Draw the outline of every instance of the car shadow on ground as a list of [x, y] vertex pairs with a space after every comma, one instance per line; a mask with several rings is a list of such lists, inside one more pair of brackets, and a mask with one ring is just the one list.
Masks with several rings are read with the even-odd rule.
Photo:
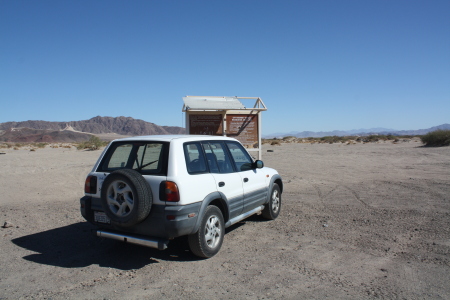
[[[37, 263], [68, 268], [75, 268], [86, 267], [90, 265], [97, 265], [104, 267], [126, 270], [139, 269], [149, 264], [158, 263], [159, 260], [170, 261], [195, 261], [203, 259], [195, 256], [190, 252], [188, 244], [187, 237], [181, 237], [170, 241], [167, 249], [162, 251], [155, 249], [97, 237], [95, 234], [96, 227], [86, 222], [81, 222], [74, 224], [28, 235], [13, 239], [12, 242], [18, 246], [37, 253], [30, 254], [23, 257], [23, 259]], [[246, 223], [240, 222], [226, 229], [226, 233], [232, 231]]]
[[62, 267], [67, 268], [77, 268], [95, 265], [123, 270], [139, 269], [149, 264], [156, 263], [160, 260], [181, 261], [193, 261], [198, 260], [189, 250], [186, 239], [182, 238], [176, 239], [170, 242], [168, 249], [162, 251], [150, 248], [107, 239], [98, 238], [95, 234], [96, 227], [86, 222], [81, 222], [66, 226], [45, 231], [13, 239], [12, 242], [16, 245], [36, 253], [31, 254], [23, 257], [23, 259], [37, 263]]

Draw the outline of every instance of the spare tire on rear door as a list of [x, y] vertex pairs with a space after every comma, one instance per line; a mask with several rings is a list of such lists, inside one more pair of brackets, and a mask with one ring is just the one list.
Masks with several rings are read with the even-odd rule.
[[111, 223], [123, 227], [129, 227], [141, 222], [147, 217], [150, 212], [152, 204], [152, 192], [148, 183], [140, 173], [131, 169], [122, 169], [113, 172], [105, 178], [101, 190], [101, 200], [104, 211], [111, 220]]

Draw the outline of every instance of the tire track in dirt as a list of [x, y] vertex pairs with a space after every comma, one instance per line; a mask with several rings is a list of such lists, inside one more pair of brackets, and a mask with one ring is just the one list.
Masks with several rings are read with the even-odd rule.
[[340, 187], [341, 187], [347, 190], [353, 195], [355, 199], [366, 207], [372, 209], [372, 207], [364, 201], [361, 198], [356, 191], [347, 186], [340, 183], [332, 182], [337, 185], [333, 187], [328, 193], [324, 194], [322, 192], [319, 186], [315, 184], [311, 184], [317, 192], [318, 195], [320, 200], [325, 204], [325, 199], [329, 197], [331, 195]]

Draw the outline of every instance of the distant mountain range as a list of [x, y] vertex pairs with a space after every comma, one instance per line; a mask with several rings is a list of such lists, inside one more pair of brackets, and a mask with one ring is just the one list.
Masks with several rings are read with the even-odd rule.
[[[0, 142], [76, 142], [89, 140], [92, 135], [113, 134], [131, 136], [151, 135], [182, 134], [186, 133], [185, 128], [174, 126], [160, 126], [153, 123], [129, 117], [105, 117], [97, 116], [88, 120], [64, 122], [35, 121], [11, 122], [0, 123]], [[306, 131], [300, 132], [296, 131], [284, 133], [276, 133], [263, 135], [264, 138], [294, 136], [299, 138], [333, 136], [365, 136], [373, 134], [414, 135], [422, 135], [439, 129], [450, 130], [450, 124], [444, 124], [426, 129], [412, 130], [404, 130], [400, 131], [392, 129], [381, 128], [359, 129], [346, 131], [334, 130], [336, 131], [320, 132]]]
[[181, 127], [171, 126], [161, 126], [141, 120], [128, 117], [104, 117], [98, 116], [88, 120], [64, 122], [35, 121], [11, 122], [0, 123], [0, 141], [7, 142], [59, 142], [80, 141], [89, 140], [92, 134], [103, 134], [114, 133], [120, 135], [136, 136], [143, 135], [152, 135], [181, 134], [185, 133], [185, 129]]
[[69, 130], [65, 130], [57, 131], [53, 130], [35, 129], [22, 127], [20, 128], [12, 128], [5, 130], [2, 133], [0, 130], [0, 142], [30, 143], [41, 143], [39, 142], [50, 143], [54, 142], [63, 143], [78, 142], [87, 141], [91, 138], [92, 134], [77, 132]]
[[444, 130], [450, 130], [450, 124], [443, 124], [438, 126], [437, 126], [426, 129], [412, 130], [398, 130], [382, 128], [360, 129], [345, 131], [336, 130], [332, 131], [322, 131], [318, 132], [308, 131], [304, 131], [302, 132], [296, 131], [281, 133], [275, 133], [271, 134], [263, 135], [264, 138], [283, 137], [290, 136], [294, 136], [298, 138], [314, 137], [335, 136], [365, 136], [374, 134], [378, 134], [405, 135], [423, 135], [428, 133], [439, 129]]

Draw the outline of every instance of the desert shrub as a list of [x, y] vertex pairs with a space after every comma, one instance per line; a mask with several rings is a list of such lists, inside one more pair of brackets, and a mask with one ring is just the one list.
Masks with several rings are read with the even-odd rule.
[[282, 144], [278, 141], [273, 141], [272, 140], [271, 145], [280, 145]]
[[327, 143], [331, 144], [336, 143], [346, 143], [355, 138], [351, 136], [326, 136], [315, 140], [316, 142], [323, 143]]
[[79, 142], [81, 143], [77, 143], [76, 146], [77, 150], [81, 150], [89, 148], [87, 146], [87, 142]]
[[308, 137], [302, 140], [306, 143], [314, 143], [318, 141], [318, 139], [313, 137]]
[[390, 140], [394, 139], [394, 136], [390, 135], [370, 135], [368, 136], [358, 137], [356, 140], [360, 142], [368, 143], [373, 142], [383, 141]]
[[449, 146], [450, 144], [450, 130], [435, 130], [437, 131], [430, 132], [427, 134], [423, 136], [421, 136], [422, 143], [424, 143], [426, 147], [427, 146]]
[[278, 145], [281, 145], [281, 140], [279, 140], [275, 138], [273, 139], [262, 139], [262, 144], [268, 144], [273, 145], [274, 143]]
[[368, 137], [367, 135], [365, 142], [378, 142], [380, 140], [380, 136], [376, 135], [369, 135]]
[[44, 148], [49, 144], [47, 143], [36, 143], [32, 145], [36, 147], [39, 148]]
[[297, 142], [297, 138], [294, 136], [287, 136], [282, 138], [282, 142], [287, 143]]
[[99, 137], [93, 135], [88, 141], [76, 144], [76, 148], [79, 150], [87, 149], [92, 150], [97, 150], [102, 147], [106, 146], [109, 142], [102, 141]]

